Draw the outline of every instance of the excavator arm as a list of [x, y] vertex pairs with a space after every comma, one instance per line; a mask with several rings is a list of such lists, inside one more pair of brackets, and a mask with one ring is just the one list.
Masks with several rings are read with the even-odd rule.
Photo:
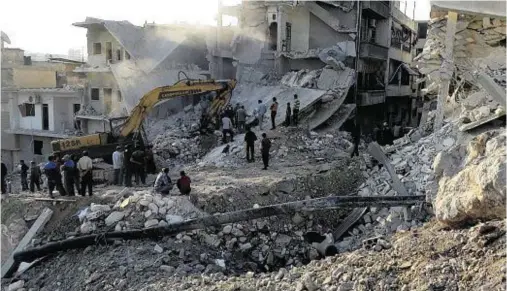
[[126, 137], [133, 132], [139, 129], [145, 117], [153, 108], [159, 102], [181, 96], [190, 96], [204, 94], [212, 92], [217, 92], [208, 109], [207, 115], [212, 116], [216, 115], [224, 106], [228, 104], [232, 95], [232, 91], [236, 85], [236, 80], [181, 80], [171, 86], [165, 86], [156, 88], [144, 95], [136, 106], [132, 111], [130, 115], [121, 128], [120, 132], [120, 136]]

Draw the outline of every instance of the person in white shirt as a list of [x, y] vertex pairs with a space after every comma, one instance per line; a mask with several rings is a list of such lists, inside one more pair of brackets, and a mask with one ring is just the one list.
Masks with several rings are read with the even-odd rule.
[[113, 166], [114, 172], [114, 185], [122, 185], [123, 167], [123, 161], [124, 157], [123, 153], [123, 149], [121, 146], [117, 146], [116, 150], [112, 155]]
[[256, 118], [258, 119], [259, 123], [259, 129], [262, 130], [263, 123], [263, 119], [266, 112], [267, 111], [266, 106], [266, 105], [262, 103], [262, 100], [258, 100], [258, 105]]
[[227, 143], [227, 138], [226, 140], [227, 133], [229, 133], [231, 137], [231, 140], [229, 141], [233, 142], [234, 141], [233, 138], [234, 135], [232, 129], [232, 122], [230, 118], [226, 115], [224, 115], [222, 119], [222, 132], [223, 134], [222, 141], [224, 144]]
[[77, 168], [79, 171], [81, 178], [81, 186], [80, 191], [81, 196], [85, 196], [86, 188], [88, 188], [88, 192], [89, 196], [93, 196], [92, 187], [93, 182], [92, 167], [93, 169], [92, 159], [88, 156], [88, 152], [84, 151], [82, 155], [83, 155], [79, 160], [77, 164]]
[[168, 175], [169, 169], [167, 168], [163, 168], [161, 172], [158, 175], [155, 181], [154, 186], [154, 191], [165, 195], [168, 195], [170, 191], [173, 187], [172, 181]]

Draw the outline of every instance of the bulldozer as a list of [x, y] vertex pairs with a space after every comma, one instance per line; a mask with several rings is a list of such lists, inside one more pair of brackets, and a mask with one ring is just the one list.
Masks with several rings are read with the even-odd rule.
[[[91, 158], [101, 158], [108, 163], [111, 163], [111, 156], [117, 146], [140, 146], [142, 149], [149, 145], [143, 126], [143, 121], [147, 115], [159, 102], [178, 97], [188, 97], [199, 96], [206, 98], [210, 93], [214, 94], [205, 114], [209, 120], [215, 120], [215, 116], [221, 113], [224, 107], [229, 103], [232, 96], [232, 92], [236, 85], [236, 80], [232, 79], [226, 80], [195, 80], [184, 78], [172, 85], [159, 87], [152, 90], [143, 96], [127, 117], [114, 118], [108, 119], [109, 123], [109, 131], [82, 136], [52, 141], [51, 145], [54, 154], [61, 156], [68, 154], [75, 154], [79, 155], [86, 150]], [[206, 133], [205, 129], [200, 132]]]

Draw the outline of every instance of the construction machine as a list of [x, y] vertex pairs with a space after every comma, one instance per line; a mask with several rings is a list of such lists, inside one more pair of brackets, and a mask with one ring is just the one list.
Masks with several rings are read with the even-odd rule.
[[180, 80], [173, 85], [155, 88], [143, 96], [128, 117], [107, 119], [110, 129], [108, 132], [97, 133], [89, 135], [58, 140], [51, 142], [53, 152], [62, 156], [66, 154], [81, 154], [84, 150], [88, 151], [90, 158], [102, 158], [107, 162], [111, 162], [111, 155], [118, 145], [124, 146], [127, 145], [146, 147], [148, 144], [143, 126], [143, 121], [147, 115], [159, 102], [178, 97], [189, 97], [196, 96], [208, 98], [211, 92], [214, 95], [207, 109], [206, 114], [210, 120], [215, 120], [215, 116], [220, 113], [225, 106], [229, 103], [232, 95], [232, 91], [236, 85], [236, 80], [232, 79], [228, 80], [193, 80], [186, 78]]

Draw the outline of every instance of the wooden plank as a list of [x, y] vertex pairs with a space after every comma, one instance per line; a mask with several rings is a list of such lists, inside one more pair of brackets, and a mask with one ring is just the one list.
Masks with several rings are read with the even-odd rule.
[[39, 216], [32, 226], [12, 253], [2, 266], [1, 271], [2, 278], [14, 268], [17, 268], [14, 263], [13, 254], [24, 250], [26, 246], [30, 243], [37, 233], [42, 229], [52, 216], [53, 212], [50, 208], [45, 208]]

